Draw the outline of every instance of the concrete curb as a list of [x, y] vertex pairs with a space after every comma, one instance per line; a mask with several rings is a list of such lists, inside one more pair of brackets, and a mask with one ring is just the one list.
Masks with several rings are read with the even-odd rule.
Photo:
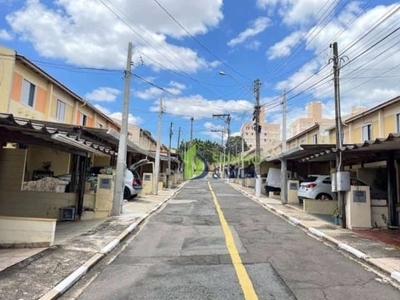
[[147, 219], [151, 215], [155, 212], [173, 197], [184, 187], [187, 182], [186, 180], [181, 186], [177, 189], [167, 198], [159, 203], [148, 213], [144, 215], [137, 220], [120, 233], [117, 238], [112, 241], [102, 248], [99, 252], [94, 255], [81, 266], [54, 287], [49, 291], [37, 300], [51, 300], [56, 299], [64, 293], [70, 288], [79, 280], [93, 267], [109, 253], [114, 249], [139, 225]]
[[349, 245], [341, 242], [330, 236], [312, 227], [307, 226], [297, 219], [286, 214], [282, 211], [277, 209], [272, 206], [261, 201], [253, 195], [248, 193], [233, 185], [230, 185], [235, 189], [240, 192], [247, 197], [250, 198], [260, 204], [265, 208], [272, 213], [279, 216], [284, 219], [289, 220], [293, 225], [301, 227], [305, 229], [313, 235], [334, 244], [339, 248], [362, 260], [370, 265], [383, 271], [393, 279], [400, 283], [400, 272], [396, 271], [393, 272], [389, 270], [383, 268], [379, 265], [369, 260], [369, 256], [361, 251], [360, 251]]

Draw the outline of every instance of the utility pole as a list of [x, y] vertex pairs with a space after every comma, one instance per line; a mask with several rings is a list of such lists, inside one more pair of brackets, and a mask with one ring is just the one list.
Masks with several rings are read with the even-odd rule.
[[163, 100], [164, 99], [160, 98], [159, 110], [158, 117], [158, 123], [157, 142], [156, 151], [155, 166], [153, 182], [153, 193], [154, 195], [158, 195], [158, 184], [160, 169], [160, 148], [161, 142], [162, 124], [163, 104]]
[[[339, 83], [340, 71], [339, 64], [340, 60], [338, 52], [338, 48], [337, 41], [330, 45], [333, 49], [333, 56], [332, 60], [333, 62], [334, 84], [335, 108], [335, 114], [336, 136], [336, 172], [335, 177], [339, 172], [343, 172], [344, 168], [342, 158], [342, 153], [339, 148], [342, 148], [342, 122], [341, 118], [340, 97], [340, 88]], [[343, 191], [338, 191], [338, 203], [341, 221], [342, 228], [346, 228], [346, 226], [345, 196]], [[336, 176], [336, 183], [338, 179]]]
[[[183, 157], [184, 155], [183, 156], [180, 150], [180, 140], [181, 128], [180, 126], [178, 131], [177, 146], [177, 153], [181, 156], [179, 157]], [[181, 163], [179, 158], [178, 165], [178, 180], [180, 183], [181, 179]]]
[[240, 174], [241, 176], [241, 180], [242, 178], [241, 182], [243, 187], [245, 185], [244, 170], [244, 143], [243, 132], [242, 130], [241, 141], [241, 170], [242, 170]]
[[194, 117], [191, 117], [190, 121], [191, 119], [191, 126], [190, 141], [190, 146], [192, 144], [193, 134], [193, 127]]
[[225, 176], [224, 168], [225, 166], [225, 152], [224, 139], [225, 127], [224, 130], [210, 130], [213, 132], [220, 132], [221, 134], [222, 139], [221, 144], [223, 151], [223, 157], [222, 159], [220, 154], [220, 157], [221, 169], [220, 169], [222, 174], [224, 174], [221, 176]]
[[113, 202], [111, 214], [113, 216], [117, 216], [121, 214], [122, 210], [124, 187], [124, 180], [126, 168], [127, 147], [128, 129], [129, 104], [130, 92], [131, 69], [132, 61], [132, 44], [133, 43], [129, 42], [128, 47], [127, 60], [125, 73], [124, 94], [122, 113], [121, 127], [119, 137], [119, 142], [117, 160], [117, 164], [115, 181]]
[[[227, 133], [227, 139], [226, 144], [230, 143], [229, 142], [230, 134], [230, 126], [231, 118], [230, 114], [214, 114], [211, 116], [222, 118], [226, 124], [226, 126], [224, 129], [223, 134], [224, 134], [226, 130]], [[224, 157], [224, 168], [225, 166], [225, 156], [226, 148], [223, 142]], [[228, 148], [227, 155], [228, 153], [228, 157], [230, 157], [230, 148]], [[229, 180], [229, 166], [228, 169], [228, 175], [227, 179]], [[227, 162], [230, 163], [230, 161]]]
[[172, 184], [171, 184], [170, 180], [171, 170], [171, 142], [173, 133], [172, 128], [173, 124], [171, 121], [170, 126], [169, 141], [168, 158], [168, 170], [166, 175], [167, 177], [167, 188], [170, 188]]
[[[281, 163], [281, 202], [286, 205], [287, 201], [287, 162], [286, 158], [282, 158]], [[282, 153], [286, 152], [286, 112], [286, 90], [284, 90], [282, 105], [282, 144], [281, 149], [282, 147]]]
[[261, 125], [260, 124], [260, 86], [261, 84], [259, 79], [255, 79], [254, 82], [255, 105], [254, 108], [254, 116], [253, 120], [255, 121], [255, 135], [256, 139], [255, 160], [255, 177], [256, 175], [255, 181], [256, 179], [255, 188], [255, 197], [259, 197], [261, 193], [261, 172], [260, 165], [261, 161], [260, 140]]
[[181, 127], [179, 127], [178, 131], [177, 146], [178, 151], [180, 147], [180, 141]]

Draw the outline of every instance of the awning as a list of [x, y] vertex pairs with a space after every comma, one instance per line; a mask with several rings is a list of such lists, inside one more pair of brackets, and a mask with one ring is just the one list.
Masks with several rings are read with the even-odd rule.
[[[343, 153], [343, 159], [348, 162], [358, 162], [362, 161], [367, 162], [381, 161], [387, 159], [387, 152], [394, 152], [395, 158], [400, 158], [400, 133], [390, 133], [387, 138], [379, 138], [372, 140], [366, 141], [363, 143], [345, 145], [339, 149], [339, 151]], [[323, 153], [319, 153], [319, 155], [308, 155], [303, 157], [300, 161], [325, 161], [334, 160], [336, 156], [337, 150], [336, 148], [331, 148], [333, 149], [328, 150]]]
[[[116, 155], [119, 144], [119, 133], [113, 129], [107, 129], [86, 127], [68, 124], [28, 119], [14, 117], [12, 114], [8, 114], [0, 113], [0, 135], [4, 141], [19, 143], [42, 145], [46, 147], [59, 147], [59, 149], [67, 152], [92, 153], [98, 155]], [[147, 155], [148, 153], [146, 150], [141, 148], [128, 139], [127, 146], [127, 151]]]
[[400, 158], [400, 133], [390, 133], [387, 138], [378, 138], [374, 140], [365, 141], [364, 143], [352, 144], [346, 144], [338, 150], [335, 144], [328, 144], [300, 145], [300, 147], [296, 147], [278, 155], [265, 159], [265, 161], [272, 162], [278, 162], [283, 159], [301, 162], [324, 162], [336, 160], [336, 156], [338, 151], [343, 153], [342, 157], [346, 164], [351, 164], [365, 162], [373, 162], [385, 160], [387, 157], [387, 152], [394, 152], [395, 159]]
[[[160, 154], [160, 161], [168, 161], [169, 159], [168, 155], [164, 155]], [[181, 161], [175, 157], [171, 156], [171, 162], [175, 162], [178, 163]], [[148, 156], [154, 159], [156, 158], [156, 154], [154, 153], [149, 153], [149, 155]]]
[[[149, 156], [149, 151], [146, 150], [137, 145], [128, 139], [127, 142], [127, 151], [129, 152], [142, 154], [147, 156], [148, 154]], [[118, 148], [119, 144], [119, 132], [113, 129], [108, 129], [106, 132], [106, 138], [110, 139], [111, 138]], [[85, 129], [89, 132], [93, 131], [87, 128]], [[98, 132], [95, 133], [98, 134]]]
[[294, 148], [275, 156], [270, 157], [265, 159], [265, 161], [272, 162], [278, 162], [282, 160], [282, 159], [291, 160], [301, 160], [305, 158], [306, 157], [323, 155], [332, 150], [337, 145], [333, 144], [314, 144], [312, 145], [301, 145], [298, 147]]

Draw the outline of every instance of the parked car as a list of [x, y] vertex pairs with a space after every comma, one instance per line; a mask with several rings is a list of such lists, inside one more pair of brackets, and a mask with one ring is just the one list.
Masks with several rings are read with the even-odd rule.
[[[142, 189], [142, 181], [139, 174], [136, 170], [139, 166], [149, 162], [146, 158], [131, 165], [126, 171], [124, 179], [124, 199], [129, 200], [135, 198], [139, 194]], [[115, 168], [108, 165], [98, 165], [90, 167], [87, 173], [86, 180], [92, 183], [95, 188], [97, 184], [97, 176], [103, 172], [101, 171], [108, 168], [112, 169]], [[71, 174], [61, 174], [63, 175], [54, 176], [60, 179], [71, 182]]]
[[[300, 185], [298, 191], [298, 198], [301, 204], [304, 199], [316, 199], [331, 200], [336, 199], [336, 193], [332, 192], [331, 187], [331, 175], [325, 175], [315, 174], [313, 175], [309, 175]], [[371, 199], [387, 199], [387, 191], [380, 190], [370, 186], [370, 193]], [[351, 178], [351, 184], [354, 185], [365, 186], [369, 186], [365, 182], [357, 178]]]

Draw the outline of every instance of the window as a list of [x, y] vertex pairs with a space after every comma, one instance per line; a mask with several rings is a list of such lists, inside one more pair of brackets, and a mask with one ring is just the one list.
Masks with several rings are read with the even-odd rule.
[[65, 119], [66, 103], [58, 99], [57, 102], [56, 115], [56, 119], [60, 121], [64, 121]]
[[362, 141], [364, 141], [371, 140], [372, 136], [371, 138], [371, 124], [367, 124], [367, 125], [362, 126]]
[[80, 116], [80, 125], [85, 126], [86, 126], [87, 122], [87, 116], [85, 114], [81, 113]]
[[28, 80], [24, 79], [22, 84], [22, 88], [21, 101], [22, 103], [31, 107], [35, 106], [34, 105], [34, 101], [35, 91], [36, 86], [30, 82]]
[[396, 132], [399, 133], [400, 133], [400, 113], [396, 114]]
[[317, 144], [318, 142], [318, 136], [319, 135], [315, 134], [312, 136], [312, 140], [313, 144]]

